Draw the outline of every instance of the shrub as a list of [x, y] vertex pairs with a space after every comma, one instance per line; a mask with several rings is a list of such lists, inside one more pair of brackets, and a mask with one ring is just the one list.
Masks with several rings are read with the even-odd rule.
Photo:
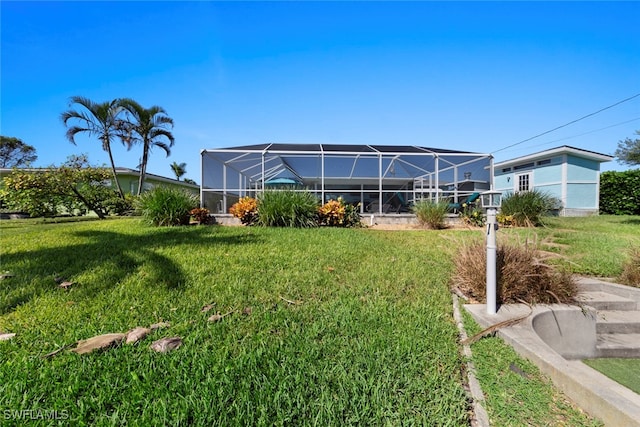
[[603, 172], [600, 176], [600, 213], [619, 215], [640, 215], [640, 169], [619, 172], [613, 171]]
[[188, 225], [190, 216], [189, 212], [199, 204], [198, 200], [198, 196], [183, 190], [165, 186], [157, 186], [150, 190], [143, 193], [138, 199], [136, 203], [137, 210], [139, 211], [146, 221], [153, 225], [160, 226], [165, 226]]
[[307, 191], [283, 190], [270, 190], [262, 192], [258, 199], [258, 224], [264, 226], [292, 227], [301, 228], [308, 228], [317, 226], [317, 214], [318, 202], [316, 197], [311, 193]]
[[253, 225], [257, 220], [257, 199], [247, 196], [239, 199], [239, 201], [232, 205], [229, 211], [234, 217], [239, 218], [242, 224], [247, 225]]
[[[496, 268], [498, 293], [497, 298], [498, 303], [516, 303], [524, 301], [531, 304], [540, 303], [565, 303], [572, 302], [577, 290], [576, 286], [569, 272], [546, 263], [547, 257], [531, 243], [523, 244], [498, 244], [496, 256], [497, 264]], [[483, 242], [476, 242], [463, 245], [454, 259], [455, 269], [452, 284], [469, 297], [479, 301], [486, 301], [486, 248]]]
[[445, 200], [434, 201], [428, 200], [419, 200], [412, 207], [412, 211], [416, 216], [419, 224], [422, 226], [433, 229], [440, 229], [445, 228], [445, 220], [449, 207], [449, 202]]
[[320, 225], [326, 226], [349, 227], [358, 227], [362, 226], [361, 219], [358, 210], [359, 205], [352, 205], [344, 202], [344, 198], [340, 197], [336, 200], [330, 200], [322, 206], [318, 208], [318, 221]]
[[533, 227], [541, 225], [543, 221], [543, 217], [549, 215], [554, 211], [561, 207], [561, 202], [556, 198], [544, 192], [535, 189], [530, 191], [514, 193], [508, 193], [503, 197], [501, 209], [501, 214], [505, 216], [510, 216], [513, 225], [524, 227]]
[[513, 217], [512, 215], [507, 215], [502, 212], [498, 212], [496, 216], [496, 220], [501, 226], [506, 227], [512, 226], [514, 222]]
[[319, 217], [318, 220], [320, 225], [333, 226], [341, 226], [344, 220], [345, 214], [345, 207], [340, 198], [337, 200], [330, 200], [326, 203], [318, 208], [318, 213]]
[[623, 271], [621, 277], [621, 283], [631, 286], [640, 287], [640, 247], [634, 247], [629, 250], [629, 257], [623, 265]]
[[193, 220], [199, 224], [205, 224], [209, 223], [210, 219], [210, 211], [206, 208], [202, 208], [198, 207], [191, 210], [189, 213]]
[[483, 214], [482, 209], [477, 207], [473, 204], [469, 204], [463, 203], [461, 211], [459, 215], [463, 223], [473, 226], [482, 227], [485, 223], [485, 217]]
[[112, 214], [121, 216], [126, 215], [130, 215], [134, 212], [135, 200], [136, 196], [128, 193], [126, 194], [123, 200], [118, 194], [114, 192], [114, 195], [105, 202], [106, 207], [109, 213]]

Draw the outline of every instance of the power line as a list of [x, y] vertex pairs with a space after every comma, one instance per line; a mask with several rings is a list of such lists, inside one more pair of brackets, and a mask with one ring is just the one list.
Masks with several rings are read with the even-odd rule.
[[[623, 125], [635, 121], [640, 120], [640, 116], [632, 119], [621, 122], [604, 127], [579, 134], [557, 139], [543, 143], [535, 145], [529, 146], [529, 148], [534, 148], [543, 146], [562, 141], [575, 138], [586, 135], [598, 132], [604, 130]], [[499, 151], [505, 150], [507, 147], [500, 150]]]
[[552, 129], [539, 134], [502, 148], [490, 154], [493, 154], [529, 141], [544, 135], [548, 134], [557, 130], [568, 126], [582, 120], [614, 107], [623, 103], [631, 100], [640, 96], [640, 93], [639, 93], [632, 96], [617, 102], [611, 105], [589, 114]]

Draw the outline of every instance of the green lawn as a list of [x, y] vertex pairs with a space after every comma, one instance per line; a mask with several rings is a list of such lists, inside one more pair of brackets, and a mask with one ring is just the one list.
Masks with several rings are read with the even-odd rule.
[[[469, 405], [465, 394], [463, 368], [448, 283], [452, 270], [451, 255], [461, 241], [484, 231], [412, 231], [394, 232], [364, 229], [296, 229], [201, 226], [150, 229], [134, 218], [112, 220], [55, 224], [4, 221], [0, 226], [0, 270], [9, 270], [15, 276], [0, 282], [0, 332], [16, 332], [15, 339], [0, 342], [0, 414], [17, 410], [63, 411], [74, 425], [120, 425], [126, 420], [132, 425], [468, 425]], [[590, 425], [594, 422], [566, 403], [549, 382], [515, 356], [509, 356], [534, 374], [530, 382], [516, 387], [541, 387], [535, 402], [510, 399], [489, 386], [489, 412], [496, 425], [547, 425], [570, 419], [572, 425]], [[83, 356], [67, 351], [46, 359], [40, 357], [74, 341], [109, 332], [122, 332], [161, 321], [169, 321], [172, 327], [158, 331], [141, 342]], [[157, 354], [148, 349], [153, 340], [180, 335], [185, 343], [172, 353]], [[510, 350], [497, 339], [492, 348], [478, 353], [480, 358]], [[206, 320], [214, 311], [224, 312], [237, 310], [216, 324]], [[56, 275], [76, 283], [67, 291], [56, 286]], [[216, 308], [204, 314], [200, 308], [213, 302]]]
[[640, 359], [623, 359], [607, 358], [605, 359], [595, 359], [583, 360], [586, 364], [633, 391], [638, 394], [640, 394]]

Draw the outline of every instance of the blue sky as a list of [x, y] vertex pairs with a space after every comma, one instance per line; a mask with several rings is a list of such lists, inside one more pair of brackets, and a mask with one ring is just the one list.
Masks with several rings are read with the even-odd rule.
[[[565, 144], [612, 155], [618, 142], [640, 129], [640, 96], [567, 127], [506, 150], [501, 149], [640, 93], [640, 2], [198, 2], [173, 1], [57, 2], [1, 1], [1, 135], [18, 137], [37, 148], [39, 166], [62, 163], [70, 154], [87, 153], [93, 164], [107, 164], [108, 159], [97, 140], [79, 136], [77, 147], [68, 142], [59, 115], [67, 108], [69, 96], [81, 95], [99, 102], [129, 96], [145, 106], [161, 105], [175, 121], [176, 142], [168, 159], [160, 149], [153, 150], [148, 172], [172, 177], [169, 164], [187, 162], [187, 177], [200, 181], [200, 149], [272, 142], [414, 145], [493, 153], [497, 162]], [[117, 166], [136, 168], [142, 151], [137, 146], [128, 151], [116, 144], [114, 150]], [[624, 170], [628, 167], [610, 161], [602, 170]]]

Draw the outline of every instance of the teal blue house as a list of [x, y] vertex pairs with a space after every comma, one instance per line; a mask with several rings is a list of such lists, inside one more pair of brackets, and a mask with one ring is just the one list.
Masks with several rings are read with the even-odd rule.
[[558, 213], [562, 216], [581, 216], [593, 214], [597, 214], [599, 210], [599, 195], [600, 167], [601, 163], [613, 160], [612, 156], [568, 146], [562, 146], [551, 149], [501, 162], [494, 163], [494, 189], [503, 192], [518, 192], [536, 189], [556, 197], [562, 202], [562, 207]]

